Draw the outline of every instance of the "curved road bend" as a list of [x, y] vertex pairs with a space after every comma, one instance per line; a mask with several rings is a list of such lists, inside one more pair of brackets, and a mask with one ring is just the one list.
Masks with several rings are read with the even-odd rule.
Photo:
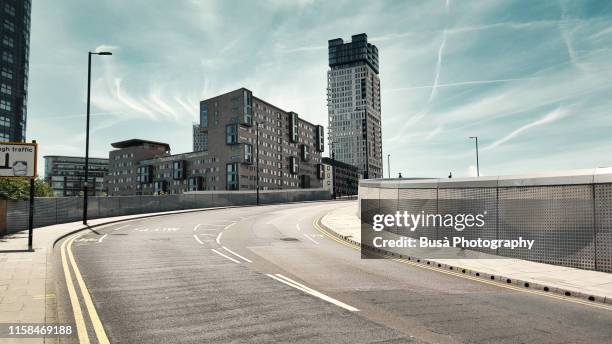
[[608, 343], [612, 340], [612, 310], [604, 309], [476, 281], [389, 260], [361, 260], [359, 252], [323, 235], [313, 227], [313, 220], [345, 202], [322, 202], [227, 209], [158, 217], [115, 224], [84, 233], [71, 242], [71, 237], [63, 241], [68, 262], [72, 253], [95, 310], [92, 314], [73, 271], [71, 278], [80, 306], [72, 309], [65, 282], [60, 285], [61, 317], [72, 322], [74, 309], [80, 310], [91, 343], [104, 342], [104, 336], [112, 343], [439, 343]]

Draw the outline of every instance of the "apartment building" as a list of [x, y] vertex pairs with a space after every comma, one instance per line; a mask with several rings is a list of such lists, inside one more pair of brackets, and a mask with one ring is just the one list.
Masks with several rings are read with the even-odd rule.
[[27, 97], [29, 66], [29, 54], [31, 19], [31, 0], [2, 0], [0, 4], [0, 34], [1, 38], [0, 75], [0, 142], [22, 142], [26, 140], [27, 105]]
[[110, 145], [116, 149], [109, 152], [109, 172], [106, 179], [109, 196], [123, 196], [141, 194], [140, 187], [138, 182], [140, 162], [149, 159], [162, 157], [170, 155], [170, 146], [166, 143], [137, 139], [132, 139], [113, 143]]
[[[260, 190], [270, 190], [308, 188], [321, 188], [325, 172], [320, 158], [324, 148], [324, 129], [301, 118], [297, 113], [283, 110], [255, 96], [247, 88], [241, 88], [200, 102], [200, 123], [193, 128], [195, 149], [197, 138], [200, 151], [171, 155], [169, 145], [164, 153], [143, 158], [126, 149], [133, 149], [133, 144], [151, 141], [131, 140], [112, 144], [117, 150], [110, 153], [112, 182], [109, 182], [109, 194], [121, 190], [135, 194], [176, 194], [188, 191], [205, 190], [256, 190], [258, 179]], [[115, 165], [113, 158], [127, 156], [118, 160]]]
[[328, 40], [329, 63], [327, 95], [328, 99], [329, 133], [329, 145], [337, 160], [357, 167], [364, 178], [379, 178], [383, 175], [381, 116], [381, 105], [379, 72], [378, 49], [367, 41], [367, 34], [353, 35], [351, 42], [346, 43], [340, 38]]
[[337, 197], [356, 195], [358, 194], [359, 181], [362, 177], [357, 167], [345, 163], [326, 157], [321, 159], [325, 169], [324, 184], [324, 188], [330, 191], [331, 194]]
[[[60, 197], [67, 196], [80, 196], [84, 189], [83, 186], [85, 178], [85, 157], [59, 156], [44, 156], [45, 162], [45, 181], [50, 185], [53, 190], [54, 196]], [[100, 196], [108, 194], [105, 184], [105, 178], [108, 172], [109, 159], [103, 158], [89, 158], [88, 177], [90, 183], [96, 186], [93, 188], [88, 188], [88, 194], [94, 196]]]

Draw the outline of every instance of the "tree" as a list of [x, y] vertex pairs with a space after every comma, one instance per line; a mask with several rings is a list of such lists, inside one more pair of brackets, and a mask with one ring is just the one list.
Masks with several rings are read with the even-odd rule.
[[[0, 178], [0, 199], [9, 200], [28, 200], [30, 192], [30, 183], [28, 179], [20, 178]], [[35, 197], [53, 197], [53, 191], [49, 184], [46, 183], [43, 179], [37, 178], [35, 181]]]

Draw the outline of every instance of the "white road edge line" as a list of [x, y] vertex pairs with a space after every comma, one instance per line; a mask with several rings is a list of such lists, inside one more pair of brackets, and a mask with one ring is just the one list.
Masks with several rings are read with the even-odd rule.
[[250, 259], [246, 258], [235, 252], [231, 250], [224, 246], [222, 246], [223, 249], [236, 256], [249, 263], [253, 263], [252, 262]]
[[296, 227], [298, 231], [301, 231], [301, 228], [299, 224], [297, 223], [296, 222]]
[[193, 231], [196, 231], [201, 225], [202, 224], [197, 224], [193, 229]]
[[103, 239], [109, 234], [104, 234], [103, 236], [99, 238], [98, 242], [101, 243], [102, 243]]
[[353, 312], [358, 312], [358, 309], [342, 302], [326, 295], [303, 285], [286, 277], [281, 274], [276, 274], [274, 275], [270, 274], [266, 275], [280, 282], [302, 291], [308, 294], [312, 295], [330, 303], [334, 304], [340, 307]]
[[222, 253], [214, 249], [211, 249], [213, 252], [231, 261], [235, 263], [240, 264], [241, 262]]
[[216, 243], [220, 245], [220, 239], [223, 233], [224, 232], [220, 232], [216, 238]]
[[198, 236], [194, 234], [193, 236], [197, 242], [198, 242], [203, 245], [205, 244], [197, 237]]
[[318, 245], [319, 243], [306, 234], [304, 233], [303, 235], [314, 243]]
[[131, 226], [129, 224], [127, 225], [125, 225], [114, 229], [114, 231], [115, 231]]

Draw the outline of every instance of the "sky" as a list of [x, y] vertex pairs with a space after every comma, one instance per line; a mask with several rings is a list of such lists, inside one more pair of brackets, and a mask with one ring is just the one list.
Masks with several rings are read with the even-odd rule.
[[108, 157], [111, 142], [137, 138], [168, 142], [174, 154], [192, 150], [192, 124], [198, 120], [199, 101], [242, 87], [252, 90], [254, 95], [314, 123], [327, 126], [327, 40], [337, 38], [349, 40], [352, 34], [365, 33], [379, 51], [382, 109], [382, 127], [385, 174], [389, 153], [392, 176], [417, 177], [468, 177], [477, 174], [473, 135], [479, 138], [480, 175], [504, 175], [612, 166], [612, 1], [463, 1], [451, 0], [430, 1], [200, 0], [100, 0], [96, 1], [66, 0], [58, 1], [34, 1], [32, 10], [27, 139], [38, 141], [41, 155], [84, 156], [88, 51], [112, 50], [114, 56], [93, 56], [90, 157]]

